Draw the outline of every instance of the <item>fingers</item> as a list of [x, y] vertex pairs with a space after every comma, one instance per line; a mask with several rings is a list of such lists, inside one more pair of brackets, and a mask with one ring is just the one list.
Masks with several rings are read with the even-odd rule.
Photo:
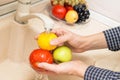
[[68, 37], [66, 36], [61, 36], [57, 38], [52, 40], [50, 43], [52, 45], [61, 45], [68, 40]]
[[64, 43], [64, 42], [68, 41], [69, 37], [69, 32], [67, 30], [59, 28], [60, 29], [54, 29], [51, 31], [57, 35], [59, 37], [55, 39], [50, 42], [51, 45], [63, 45]]
[[34, 37], [36, 41], [38, 38], [39, 34]]
[[60, 35], [64, 34], [66, 31], [65, 29], [57, 28], [55, 29], [54, 29], [50, 32], [52, 32], [59, 36]]
[[[51, 71], [57, 73], [56, 70], [57, 72], [57, 65], [53, 64], [43, 63], [39, 63], [36, 65], [39, 65], [37, 66], [46, 70]], [[48, 68], [48, 66], [49, 66], [49, 67]]]
[[[52, 32], [56, 34], [58, 37], [50, 42], [51, 45], [56, 45], [60, 46], [64, 44], [64, 42], [68, 41], [69, 39], [69, 31], [65, 30], [66, 29], [56, 28], [58, 29], [53, 29]], [[37, 40], [39, 35], [39, 34], [35, 36], [36, 41]]]

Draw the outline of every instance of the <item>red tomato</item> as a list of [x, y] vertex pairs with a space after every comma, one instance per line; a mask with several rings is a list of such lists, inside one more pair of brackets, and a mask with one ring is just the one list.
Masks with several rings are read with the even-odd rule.
[[52, 55], [49, 51], [41, 49], [35, 49], [37, 50], [33, 50], [29, 57], [30, 63], [34, 70], [35, 68], [35, 70], [39, 69], [37, 65], [37, 63], [44, 62], [46, 62], [52, 64], [53, 63], [53, 59]]
[[56, 17], [60, 19], [64, 19], [64, 18], [66, 14], [66, 8], [64, 6], [60, 5], [56, 5], [52, 7], [52, 14]]

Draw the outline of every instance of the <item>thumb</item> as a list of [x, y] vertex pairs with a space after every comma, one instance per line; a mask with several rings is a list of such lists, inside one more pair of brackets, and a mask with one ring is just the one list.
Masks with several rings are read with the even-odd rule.
[[68, 40], [68, 37], [66, 36], [61, 36], [55, 39], [51, 40], [50, 44], [53, 45], [58, 45], [62, 44]]
[[44, 69], [49, 71], [56, 72], [57, 70], [57, 65], [53, 64], [45, 63], [38, 63], [37, 66]]

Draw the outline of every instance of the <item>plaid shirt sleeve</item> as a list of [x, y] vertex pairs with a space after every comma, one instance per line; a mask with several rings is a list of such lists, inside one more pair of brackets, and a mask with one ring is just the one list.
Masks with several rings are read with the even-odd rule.
[[120, 80], [120, 72], [114, 72], [109, 70], [96, 67], [92, 66], [89, 66], [86, 71], [85, 73], [84, 80]]
[[[92, 66], [89, 66], [86, 71], [85, 73], [84, 80], [120, 80], [120, 72], [116, 72], [109, 70], [96, 67]], [[104, 31], [103, 32], [105, 36], [109, 50], [115, 51], [120, 50], [120, 27], [115, 27], [117, 28], [114, 28]]]
[[115, 27], [117, 28], [114, 28], [104, 31], [103, 32], [105, 36], [109, 50], [114, 51], [120, 50], [120, 27]]

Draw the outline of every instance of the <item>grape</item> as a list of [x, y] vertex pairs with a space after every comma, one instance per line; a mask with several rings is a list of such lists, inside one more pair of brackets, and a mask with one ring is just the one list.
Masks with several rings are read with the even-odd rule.
[[81, 23], [86, 21], [86, 19], [89, 19], [90, 14], [89, 10], [88, 10], [86, 5], [84, 4], [80, 4], [76, 5], [72, 8], [77, 11], [78, 14], [78, 18], [79, 17], [77, 22], [75, 23]]
[[79, 7], [80, 6], [76, 5], [72, 8], [78, 12], [79, 8]]

